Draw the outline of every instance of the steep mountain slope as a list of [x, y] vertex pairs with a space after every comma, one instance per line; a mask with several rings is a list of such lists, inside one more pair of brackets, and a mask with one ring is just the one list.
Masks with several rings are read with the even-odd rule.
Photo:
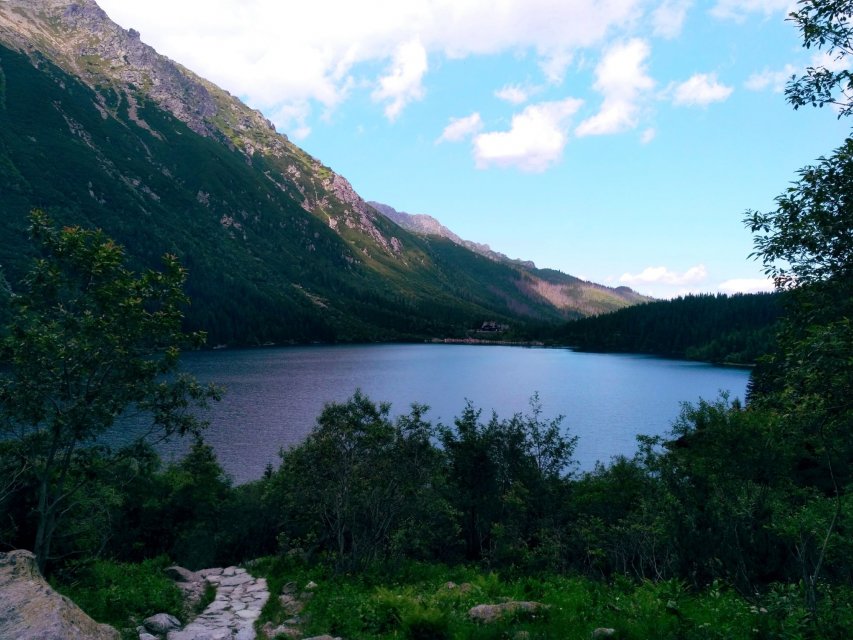
[[627, 287], [613, 288], [582, 280], [553, 269], [538, 269], [534, 262], [510, 258], [504, 254], [493, 250], [488, 245], [463, 239], [431, 216], [424, 214], [413, 214], [397, 211], [391, 206], [376, 202], [368, 202], [378, 211], [403, 228], [422, 236], [438, 236], [449, 240], [478, 254], [516, 269], [522, 276], [527, 287], [550, 302], [555, 307], [563, 311], [567, 316], [580, 317], [608, 312], [651, 300]]
[[549, 286], [513, 265], [493, 261], [439, 237], [423, 237], [404, 230], [366, 204], [345, 180], [294, 145], [255, 110], [145, 45], [136, 32], [120, 28], [91, 0], [4, 0], [0, 5], [0, 229], [0, 264], [14, 283], [26, 260], [26, 214], [34, 207], [44, 208], [60, 223], [99, 226], [126, 246], [139, 265], [153, 265], [164, 251], [176, 253], [190, 270], [188, 289], [193, 301], [187, 321], [210, 332], [211, 342], [240, 342], [389, 339], [458, 334], [488, 318], [517, 323], [526, 319], [550, 320], [604, 310], [625, 303], [606, 296], [579, 307], [556, 304]]

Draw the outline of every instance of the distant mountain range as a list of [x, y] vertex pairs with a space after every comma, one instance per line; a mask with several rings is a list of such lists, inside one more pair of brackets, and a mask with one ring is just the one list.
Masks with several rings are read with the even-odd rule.
[[163, 252], [175, 253], [190, 270], [188, 324], [209, 331], [211, 343], [254, 343], [293, 341], [388, 340], [460, 335], [488, 320], [515, 326], [530, 322], [551, 322], [614, 310], [646, 299], [626, 288], [611, 289], [501, 255], [484, 245], [462, 240], [428, 216], [409, 216], [360, 198], [348, 181], [293, 144], [260, 113], [143, 43], [138, 33], [120, 28], [91, 0], [3, 0], [0, 9], [0, 265], [14, 287], [32, 251], [26, 239], [27, 213], [36, 207], [45, 209], [58, 223], [99, 227], [124, 245], [136, 266], [154, 266]]

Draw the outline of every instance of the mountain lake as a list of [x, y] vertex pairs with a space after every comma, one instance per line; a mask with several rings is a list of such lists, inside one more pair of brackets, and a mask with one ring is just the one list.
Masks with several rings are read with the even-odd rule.
[[[183, 369], [204, 382], [213, 382], [226, 388], [224, 398], [204, 412], [210, 424], [204, 435], [235, 484], [259, 478], [268, 464], [278, 465], [278, 450], [299, 443], [310, 431], [325, 403], [347, 400], [358, 388], [375, 402], [390, 402], [392, 417], [407, 412], [413, 402], [430, 406], [426, 419], [449, 426], [469, 401], [483, 410], [482, 419], [487, 421], [493, 410], [502, 418], [529, 411], [529, 398], [538, 392], [545, 420], [563, 414], [562, 428], [570, 435], [580, 436], [574, 457], [579, 471], [593, 470], [596, 461], [606, 462], [616, 455], [632, 456], [636, 451], [636, 434], [665, 435], [680, 412], [682, 403], [716, 399], [723, 390], [743, 400], [750, 372], [746, 369], [636, 355], [581, 353], [567, 349], [445, 344], [382, 344], [370, 345], [276, 347], [252, 349], [231, 349], [190, 353], [183, 356]], [[186, 438], [158, 446], [166, 460], [175, 460], [190, 447]]]

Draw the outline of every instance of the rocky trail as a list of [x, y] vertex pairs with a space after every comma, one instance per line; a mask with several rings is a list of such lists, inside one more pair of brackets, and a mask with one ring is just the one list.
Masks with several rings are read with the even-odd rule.
[[178, 567], [172, 567], [172, 576], [185, 593], [197, 595], [203, 592], [205, 580], [216, 587], [216, 598], [194, 619], [182, 628], [176, 619], [166, 616], [155, 616], [146, 620], [144, 629], [140, 629], [140, 640], [156, 640], [165, 634], [166, 640], [255, 640], [256, 636], [253, 626], [269, 596], [266, 579], [252, 577], [244, 568], [232, 567], [208, 569], [197, 572], [190, 572]]

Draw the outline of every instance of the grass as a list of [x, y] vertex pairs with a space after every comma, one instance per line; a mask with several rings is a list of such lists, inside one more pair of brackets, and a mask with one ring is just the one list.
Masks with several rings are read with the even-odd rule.
[[[818, 625], [809, 622], [799, 585], [773, 585], [766, 593], [749, 601], [718, 582], [697, 593], [677, 580], [636, 582], [620, 576], [606, 583], [575, 576], [540, 575], [511, 577], [475, 568], [410, 562], [342, 575], [323, 565], [310, 566], [298, 561], [274, 556], [250, 562], [249, 569], [255, 576], [266, 576], [271, 596], [258, 623], [258, 628], [271, 621], [275, 627], [290, 618], [277, 597], [290, 582], [306, 606], [300, 617], [304, 636], [327, 634], [353, 640], [535, 640], [540, 639], [589, 640], [597, 628], [612, 629], [611, 639], [622, 640], [787, 640], [849, 638], [853, 625], [853, 589], [824, 584]], [[77, 569], [71, 578], [53, 584], [98, 622], [105, 622], [121, 630], [124, 639], [136, 638], [135, 627], [145, 618], [161, 611], [181, 617], [182, 603], [180, 590], [161, 572], [170, 560], [162, 558], [135, 564], [98, 560]], [[532, 613], [519, 611], [490, 624], [473, 622], [467, 612], [476, 605], [513, 601], [541, 602], [546, 607]], [[307, 597], [306, 584], [317, 583]], [[209, 589], [206, 601], [215, 594]]]
[[106, 560], [95, 560], [66, 575], [63, 579], [53, 581], [54, 588], [72, 600], [91, 617], [99, 622], [108, 624], [120, 630], [123, 638], [138, 638], [135, 629], [146, 617], [163, 612], [182, 618], [183, 596], [177, 586], [163, 573], [163, 569], [170, 564], [169, 558], [162, 557], [137, 563], [123, 563]]
[[[391, 570], [341, 575], [319, 567], [310, 568], [280, 559], [267, 559], [255, 566], [255, 571], [268, 577], [272, 595], [278, 593], [284, 584], [292, 581], [301, 587], [313, 579], [318, 585], [302, 614], [303, 630], [307, 636], [327, 633], [352, 640], [371, 639], [441, 640], [448, 639], [494, 640], [511, 638], [588, 640], [597, 628], [614, 629], [612, 637], [624, 640], [669, 639], [676, 640], [745, 640], [806, 637], [800, 598], [786, 600], [785, 587], [764, 597], [764, 605], [774, 598], [783, 600], [776, 610], [754, 603], [717, 583], [697, 594], [676, 580], [637, 583], [618, 578], [608, 584], [579, 577], [546, 576], [510, 578], [473, 569], [435, 565], [409, 564]], [[532, 614], [512, 615], [490, 625], [470, 621], [467, 611], [476, 605], [500, 603], [510, 600], [532, 600], [545, 604], [548, 609]], [[284, 617], [274, 596], [262, 613], [261, 622], [281, 623]]]

